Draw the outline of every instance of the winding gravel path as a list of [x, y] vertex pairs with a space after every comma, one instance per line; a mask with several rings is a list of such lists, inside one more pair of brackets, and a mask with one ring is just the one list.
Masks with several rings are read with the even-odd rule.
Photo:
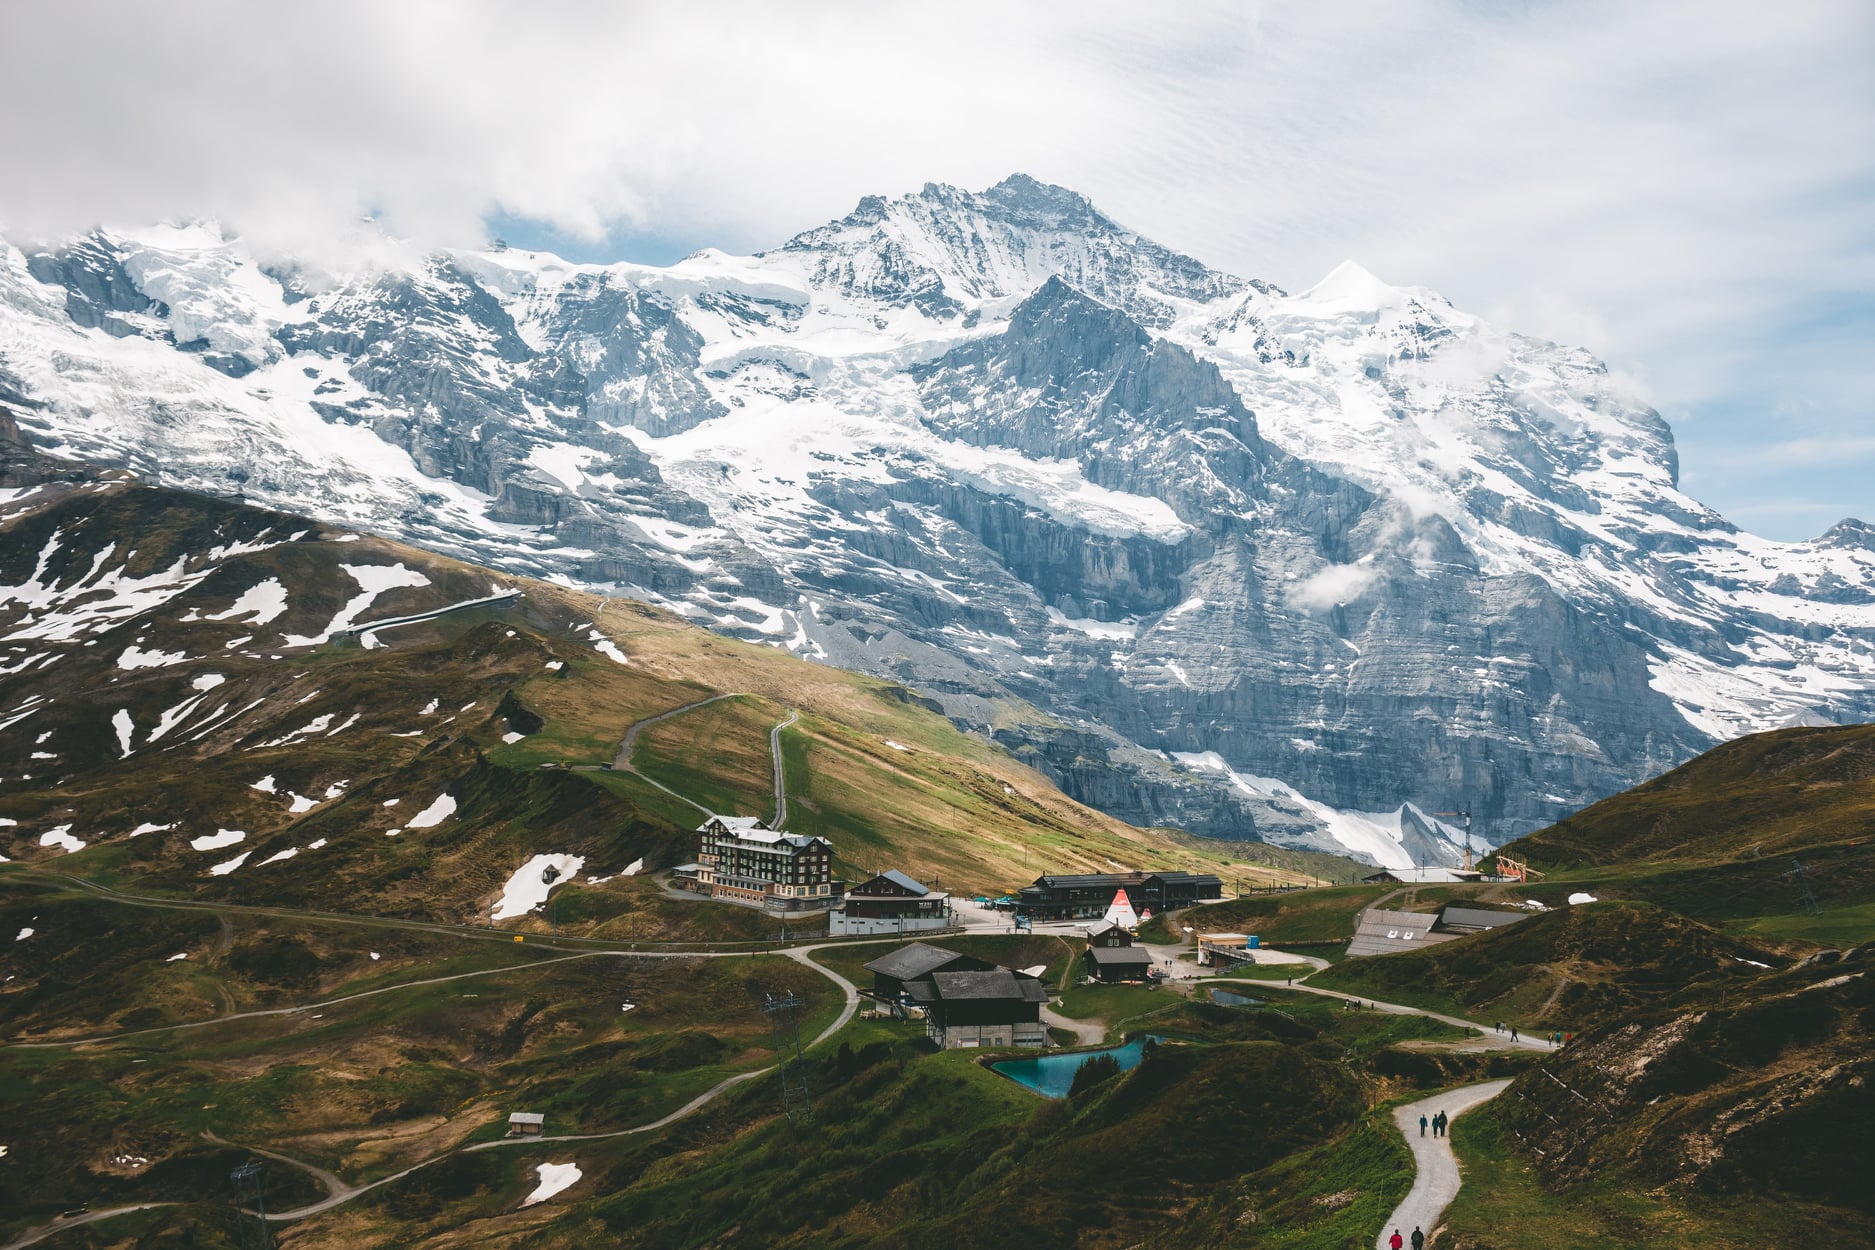
[[1441, 1110], [1454, 1122], [1466, 1112], [1502, 1093], [1512, 1081], [1504, 1079], [1443, 1091], [1416, 1102], [1396, 1108], [1395, 1121], [1414, 1154], [1417, 1172], [1413, 1187], [1376, 1236], [1376, 1250], [1386, 1250], [1391, 1233], [1397, 1228], [1410, 1247], [1412, 1230], [1417, 1226], [1431, 1238], [1441, 1214], [1459, 1192], [1462, 1177], [1448, 1137], [1434, 1137], [1429, 1127], [1424, 1137], [1420, 1136], [1418, 1120], [1423, 1114], [1429, 1121]]

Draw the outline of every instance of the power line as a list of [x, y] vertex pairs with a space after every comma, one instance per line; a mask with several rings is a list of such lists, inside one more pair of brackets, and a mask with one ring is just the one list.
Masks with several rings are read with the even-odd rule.
[[790, 1121], [806, 1124], [812, 1123], [812, 1110], [805, 1062], [799, 1037], [798, 1018], [802, 1002], [793, 992], [778, 996], [766, 993], [764, 1008], [770, 1019], [778, 1073], [781, 1079], [784, 1113]]
[[[275, 1250], [266, 1218], [261, 1164], [251, 1160], [232, 1170], [230, 1178], [237, 1188], [237, 1225], [243, 1250]], [[244, 1216], [241, 1200], [244, 1192], [250, 1190], [255, 1219], [251, 1224]]]

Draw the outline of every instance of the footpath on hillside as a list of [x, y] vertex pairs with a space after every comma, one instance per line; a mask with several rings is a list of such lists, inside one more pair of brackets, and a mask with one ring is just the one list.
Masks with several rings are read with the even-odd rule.
[[1376, 1236], [1376, 1250], [1388, 1250], [1392, 1233], [1398, 1230], [1410, 1248], [1413, 1229], [1422, 1230], [1430, 1241], [1442, 1213], [1458, 1193], [1462, 1178], [1448, 1135], [1436, 1136], [1429, 1126], [1422, 1137], [1419, 1122], [1422, 1116], [1430, 1122], [1442, 1112], [1448, 1119], [1448, 1132], [1461, 1115], [1503, 1092], [1511, 1082], [1505, 1079], [1443, 1091], [1395, 1110], [1395, 1121], [1412, 1151], [1418, 1171], [1412, 1188]]

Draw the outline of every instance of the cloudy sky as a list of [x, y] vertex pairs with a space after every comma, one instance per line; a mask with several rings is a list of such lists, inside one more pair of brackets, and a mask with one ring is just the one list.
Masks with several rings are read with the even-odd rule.
[[214, 215], [281, 251], [326, 248], [366, 214], [424, 244], [475, 244], [493, 231], [591, 259], [667, 261], [705, 244], [752, 251], [845, 212], [861, 194], [911, 191], [928, 180], [981, 188], [1016, 170], [1081, 190], [1117, 220], [1218, 267], [1300, 289], [1349, 257], [1394, 283], [1424, 285], [1514, 328], [1588, 346], [1639, 381], [1678, 431], [1685, 487], [1747, 528], [1778, 537], [1810, 536], [1845, 514], [1875, 518], [1875, 5], [1862, 0], [1573, 3], [1395, 0], [1372, 4], [757, 4], [227, 3], [65, 3], [0, 7], [0, 229], [35, 239], [106, 223]]

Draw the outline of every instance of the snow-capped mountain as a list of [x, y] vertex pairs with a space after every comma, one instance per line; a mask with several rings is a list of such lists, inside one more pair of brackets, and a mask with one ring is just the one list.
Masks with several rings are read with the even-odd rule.
[[51, 450], [377, 530], [493, 565], [647, 596], [725, 630], [908, 682], [1043, 769], [1075, 797], [1137, 822], [1347, 850], [1389, 865], [1453, 859], [1455, 830], [1427, 813], [1468, 808], [1482, 842], [1502, 841], [1677, 763], [1722, 738], [1803, 717], [1853, 720], [1875, 713], [1875, 531], [1851, 521], [1808, 543], [1777, 544], [1742, 533], [1678, 490], [1671, 431], [1587, 353], [1497, 330], [1426, 291], [1394, 288], [1347, 264], [1301, 295], [1215, 272], [1119, 227], [1077, 194], [1016, 176], [979, 195], [941, 186], [882, 200], [756, 257], [705, 251], [669, 267], [585, 266], [509, 249], [436, 255], [348, 275], [262, 263], [212, 225], [109, 231], [50, 247], [7, 244], [0, 268], [0, 399]]

